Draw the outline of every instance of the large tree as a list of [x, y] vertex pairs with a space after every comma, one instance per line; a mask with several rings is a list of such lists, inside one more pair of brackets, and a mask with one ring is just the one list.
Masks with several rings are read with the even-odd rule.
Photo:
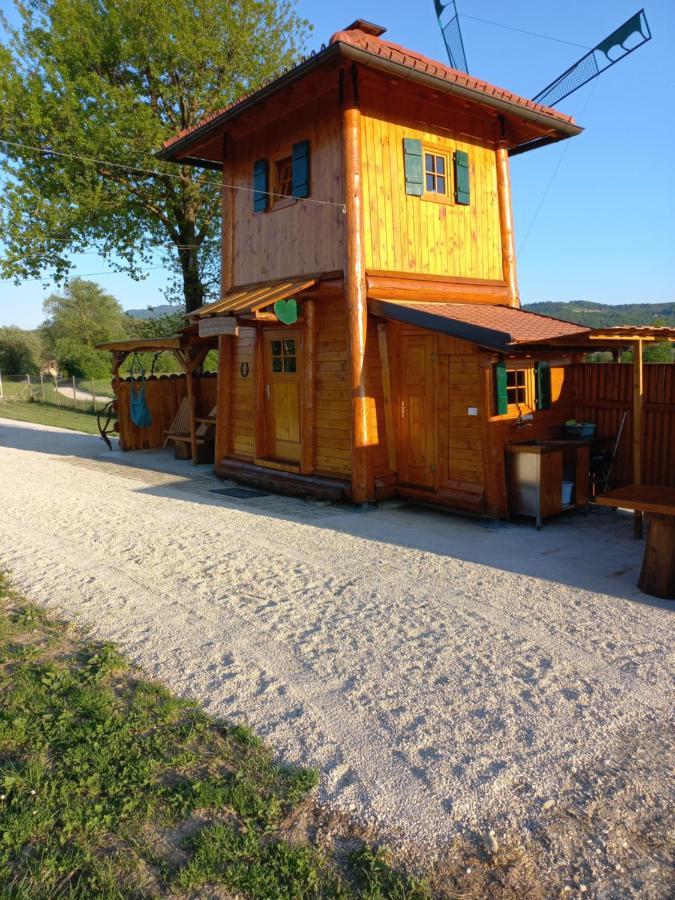
[[[69, 254], [93, 247], [136, 279], [161, 259], [174, 268], [187, 311], [197, 308], [217, 287], [219, 207], [218, 173], [158, 162], [153, 155], [163, 141], [270, 78], [297, 59], [310, 26], [296, 14], [293, 0], [27, 0], [17, 4], [20, 24], [14, 28], [5, 20], [6, 43], [0, 47], [0, 141], [0, 164], [5, 170], [5, 202], [0, 212], [0, 229], [4, 245], [0, 273], [18, 279], [48, 274], [62, 279], [70, 269]], [[162, 171], [158, 177], [111, 164]], [[27, 147], [57, 150], [70, 156], [43, 153]]]

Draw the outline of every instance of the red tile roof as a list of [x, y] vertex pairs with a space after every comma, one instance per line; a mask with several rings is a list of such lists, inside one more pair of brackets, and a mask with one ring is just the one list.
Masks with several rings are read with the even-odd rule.
[[[546, 106], [537, 103], [448, 66], [358, 28], [351, 28], [333, 33], [328, 47], [299, 64], [296, 69], [315, 63], [335, 44], [349, 45], [378, 57], [442, 80], [479, 93], [498, 101], [503, 101], [527, 111], [541, 114], [566, 125], [575, 125], [573, 118]], [[191, 134], [201, 131], [205, 126], [234, 109], [244, 102], [273, 87], [274, 83], [283, 79], [283, 75], [259, 88], [241, 96], [237, 101], [202, 118], [200, 122], [183, 130], [162, 144], [165, 151]]]
[[330, 40], [331, 44], [340, 42], [354, 46], [370, 53], [441, 79], [451, 83], [455, 83], [490, 96], [532, 111], [544, 114], [569, 124], [573, 124], [575, 119], [552, 108], [537, 103], [460, 71], [401, 46], [366, 32], [356, 29], [335, 32]]
[[590, 328], [528, 311], [499, 305], [443, 302], [420, 302], [377, 300], [370, 299], [369, 303], [372, 313], [432, 330], [442, 331], [487, 347], [504, 350], [515, 349], [520, 344], [533, 344], [563, 337], [582, 336], [591, 332]]

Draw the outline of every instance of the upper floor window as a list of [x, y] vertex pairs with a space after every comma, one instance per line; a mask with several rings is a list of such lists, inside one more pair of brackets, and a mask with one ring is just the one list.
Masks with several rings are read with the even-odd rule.
[[424, 150], [425, 164], [425, 192], [429, 194], [435, 194], [446, 197], [448, 193], [447, 177], [448, 179], [448, 159], [446, 154]]
[[274, 205], [286, 198], [292, 196], [293, 175], [292, 166], [292, 156], [288, 155], [276, 161], [274, 170], [275, 176], [273, 191], [272, 204]]

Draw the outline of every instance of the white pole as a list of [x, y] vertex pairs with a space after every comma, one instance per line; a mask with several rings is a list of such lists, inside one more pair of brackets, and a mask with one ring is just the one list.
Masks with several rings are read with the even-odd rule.
[[56, 403], [57, 406], [60, 406], [60, 393], [58, 387], [58, 375], [56, 374], [53, 376], [54, 380], [54, 387]]
[[74, 406], [77, 407], [77, 397], [76, 390], [75, 377], [73, 374], [72, 379], [72, 388], [73, 394]]
[[46, 400], [44, 384], [43, 375], [42, 371], [41, 370], [40, 375], [41, 393], [42, 397], [42, 401], [45, 402]]
[[95, 383], [93, 377], [91, 380], [92, 392], [92, 396], [93, 410], [95, 413], [96, 409], [96, 402]]
[[30, 379], [30, 374], [26, 375], [28, 390], [28, 395], [31, 400], [34, 399], [31, 382]]

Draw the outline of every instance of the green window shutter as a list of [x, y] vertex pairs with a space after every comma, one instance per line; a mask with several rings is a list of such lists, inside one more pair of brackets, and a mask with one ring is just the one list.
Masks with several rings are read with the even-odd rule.
[[406, 194], [417, 196], [422, 196], [423, 192], [423, 173], [422, 144], [421, 140], [405, 138], [403, 141], [404, 153], [405, 179], [405, 186]]
[[535, 369], [536, 395], [536, 408], [540, 410], [550, 409], [551, 405], [551, 372], [549, 364], [545, 362], [537, 362]]
[[304, 198], [310, 196], [310, 143], [307, 139], [293, 145], [292, 152], [292, 195], [295, 197]]
[[261, 159], [254, 162], [253, 177], [253, 206], [254, 212], [259, 212], [267, 210], [269, 205], [269, 165], [267, 159]]
[[497, 415], [505, 415], [508, 411], [507, 376], [506, 364], [502, 360], [494, 365], [495, 397], [495, 406]]
[[470, 180], [469, 159], [468, 152], [457, 150], [454, 154], [455, 197], [456, 204], [470, 205]]

